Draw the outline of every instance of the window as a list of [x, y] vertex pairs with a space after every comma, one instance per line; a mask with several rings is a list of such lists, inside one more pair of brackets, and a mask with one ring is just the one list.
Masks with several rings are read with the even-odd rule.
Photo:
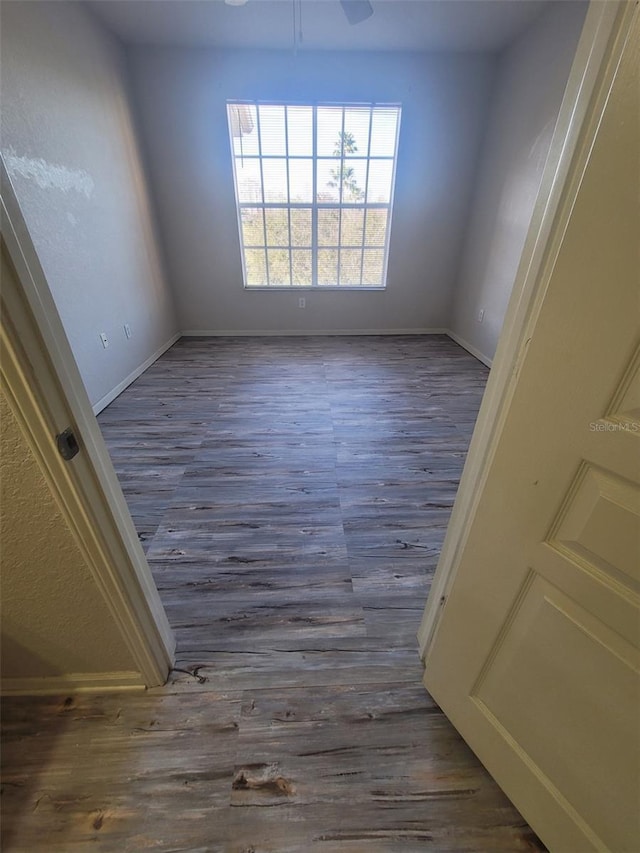
[[228, 103], [228, 120], [231, 140], [245, 287], [385, 288], [386, 273], [400, 113], [400, 106], [379, 104], [315, 105], [274, 104], [242, 101]]

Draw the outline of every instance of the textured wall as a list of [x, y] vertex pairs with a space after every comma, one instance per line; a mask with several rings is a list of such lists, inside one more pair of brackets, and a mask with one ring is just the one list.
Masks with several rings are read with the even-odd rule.
[[136, 670], [135, 664], [105, 604], [72, 534], [9, 406], [3, 393], [0, 398], [0, 524], [2, 532], [2, 593], [0, 609], [2, 632], [1, 670], [4, 679], [49, 677], [71, 674], [82, 674]]
[[[451, 294], [494, 67], [492, 59], [483, 55], [365, 54], [301, 52], [219, 51], [211, 49], [135, 48], [131, 53], [132, 84], [137, 99], [170, 275], [182, 330], [240, 330], [265, 331], [418, 329], [448, 325]], [[403, 108], [386, 292], [311, 292], [304, 311], [299, 310], [297, 292], [245, 292], [243, 286], [225, 100], [234, 98], [401, 102]]]
[[[528, 230], [553, 132], [584, 19], [587, 3], [577, 2], [550, 4], [543, 14], [501, 57], [491, 108], [488, 130], [485, 138], [455, 296], [450, 329], [486, 358], [493, 358]], [[477, 321], [479, 309], [485, 309], [483, 323]]]
[[[16, 193], [92, 403], [97, 403], [165, 344], [177, 330], [171, 296], [163, 274], [127, 92], [122, 48], [82, 4], [62, 2], [12, 2], [2, 4], [2, 150]], [[104, 350], [98, 335], [105, 332], [111, 345]], [[125, 337], [124, 323], [131, 326], [132, 338]]]

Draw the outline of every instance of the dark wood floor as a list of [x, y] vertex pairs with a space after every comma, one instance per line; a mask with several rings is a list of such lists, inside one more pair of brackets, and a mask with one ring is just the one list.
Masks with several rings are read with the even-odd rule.
[[452, 851], [529, 851], [543, 848], [422, 687], [415, 635], [446, 527], [488, 370], [446, 337], [337, 338], [183, 339], [102, 413], [99, 419], [178, 643], [176, 670], [165, 687], [137, 694], [11, 700], [5, 706], [4, 849], [19, 851], [223, 851], [229, 853]]

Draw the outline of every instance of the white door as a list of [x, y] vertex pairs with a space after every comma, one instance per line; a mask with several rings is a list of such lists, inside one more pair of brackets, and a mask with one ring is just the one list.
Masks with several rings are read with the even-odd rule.
[[547, 285], [500, 434], [435, 631], [425, 653], [425, 686], [552, 852], [579, 853], [591, 850], [640, 851], [640, 322], [640, 29], [636, 13], [573, 207], [554, 262], [546, 265]]

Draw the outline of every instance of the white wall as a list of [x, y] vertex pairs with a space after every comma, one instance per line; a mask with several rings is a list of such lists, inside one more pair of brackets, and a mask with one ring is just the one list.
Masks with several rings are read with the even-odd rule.
[[[549, 5], [542, 15], [501, 57], [479, 169], [474, 197], [455, 294], [450, 328], [456, 336], [488, 361], [493, 358], [532, 214], [559, 109], [588, 4], [576, 1]], [[479, 323], [477, 318], [480, 308], [485, 310], [483, 322]]]
[[[131, 50], [130, 65], [170, 275], [182, 331], [420, 330], [448, 326], [451, 296], [494, 67], [491, 57], [476, 55], [301, 53], [238, 51], [150, 47]], [[243, 286], [225, 103], [232, 98], [349, 101], [400, 101], [403, 105], [387, 292], [310, 292], [305, 311], [297, 308], [297, 292], [245, 292]]]
[[[2, 4], [2, 151], [20, 204], [92, 402], [96, 404], [115, 389], [170, 340], [177, 330], [171, 294], [165, 282], [127, 93], [122, 48], [81, 4], [62, 2], [11, 2]], [[105, 331], [111, 346], [104, 350], [98, 335]], [[123, 324], [130, 323], [132, 338], [126, 339]]]

